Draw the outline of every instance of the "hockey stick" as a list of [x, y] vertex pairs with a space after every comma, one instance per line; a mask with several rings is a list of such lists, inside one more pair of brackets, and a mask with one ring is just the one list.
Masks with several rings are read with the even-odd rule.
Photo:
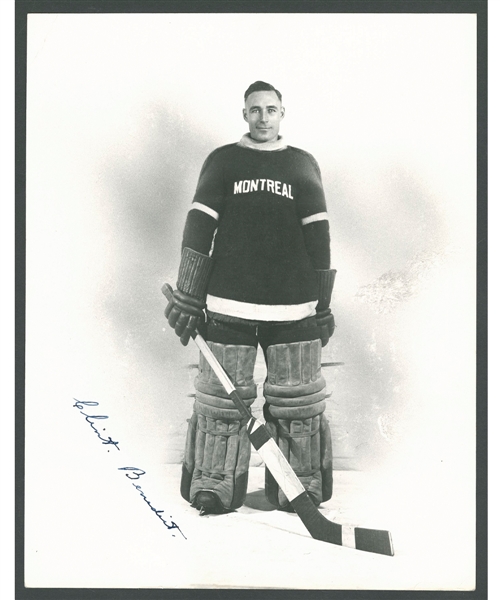
[[[243, 402], [227, 374], [214, 355], [201, 335], [196, 331], [191, 335], [194, 341], [212, 368], [227, 393], [238, 409], [241, 415], [247, 419], [247, 431], [252, 445], [259, 454], [297, 514], [313, 538], [319, 540], [347, 547], [390, 556], [394, 555], [390, 531], [369, 529], [338, 524], [329, 520], [322, 515], [311, 499], [297, 476], [274, 440], [268, 432], [264, 424], [252, 416], [250, 411]], [[173, 289], [167, 284], [163, 284], [162, 291], [168, 300], [172, 299]]]

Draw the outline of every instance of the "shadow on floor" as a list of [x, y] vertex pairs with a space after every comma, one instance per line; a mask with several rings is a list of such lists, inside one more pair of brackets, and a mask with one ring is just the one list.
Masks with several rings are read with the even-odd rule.
[[265, 495], [265, 489], [260, 489], [258, 490], [247, 494], [244, 504], [246, 506], [253, 509], [263, 511], [271, 511], [277, 509], [270, 503], [269, 503]]

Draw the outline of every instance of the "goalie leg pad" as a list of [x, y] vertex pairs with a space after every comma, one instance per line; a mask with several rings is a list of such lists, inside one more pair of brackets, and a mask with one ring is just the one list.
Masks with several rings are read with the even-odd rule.
[[[264, 388], [265, 399], [264, 414], [268, 430], [278, 445], [316, 505], [331, 498], [332, 492], [332, 449], [330, 429], [325, 414], [326, 383], [321, 373], [321, 340], [314, 340], [285, 344], [278, 344], [269, 347], [267, 351], [268, 373]], [[266, 496], [272, 504], [283, 510], [293, 510], [287, 499], [268, 470], [266, 468]]]
[[[202, 492], [216, 495], [216, 504], [226, 511], [233, 510], [240, 507], [245, 500], [248, 480], [248, 471], [251, 449], [243, 418], [223, 388], [218, 382], [217, 377], [204, 357], [200, 354], [199, 373], [195, 380], [196, 397], [193, 414], [189, 423], [181, 482], [181, 495], [196, 507], [198, 495]], [[228, 345], [211, 342], [207, 342], [212, 351], [226, 371], [248, 407], [252, 405], [257, 395], [257, 389], [253, 377], [256, 354], [256, 348], [252, 346]]]

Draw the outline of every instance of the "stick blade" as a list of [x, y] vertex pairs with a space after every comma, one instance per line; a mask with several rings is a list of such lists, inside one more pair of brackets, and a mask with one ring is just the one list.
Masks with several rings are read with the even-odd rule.
[[[305, 491], [290, 502], [313, 538], [321, 541], [355, 549], [390, 556], [394, 555], [391, 535], [389, 531], [362, 528], [358, 527], [347, 527], [331, 521], [321, 514]], [[352, 531], [354, 528], [354, 544], [348, 541], [350, 537], [344, 538], [344, 529]]]
[[394, 555], [392, 540], [391, 535], [389, 531], [370, 529], [356, 527], [354, 531], [356, 549], [390, 556]]

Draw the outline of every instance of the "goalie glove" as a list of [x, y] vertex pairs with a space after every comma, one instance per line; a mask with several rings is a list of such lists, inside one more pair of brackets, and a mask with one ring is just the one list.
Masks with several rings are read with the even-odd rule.
[[206, 292], [211, 271], [212, 261], [210, 257], [199, 253], [185, 246], [182, 253], [177, 284], [177, 289], [173, 292], [173, 296], [164, 312], [169, 324], [175, 331], [183, 345], [187, 345], [192, 334], [200, 323], [204, 321], [205, 317], [204, 308], [205, 308]]
[[320, 331], [321, 342], [323, 347], [327, 345], [331, 336], [333, 335], [335, 327], [335, 320], [330, 308], [329, 309], [335, 278], [336, 270], [317, 270], [318, 286], [318, 303], [316, 309], [316, 321]]

